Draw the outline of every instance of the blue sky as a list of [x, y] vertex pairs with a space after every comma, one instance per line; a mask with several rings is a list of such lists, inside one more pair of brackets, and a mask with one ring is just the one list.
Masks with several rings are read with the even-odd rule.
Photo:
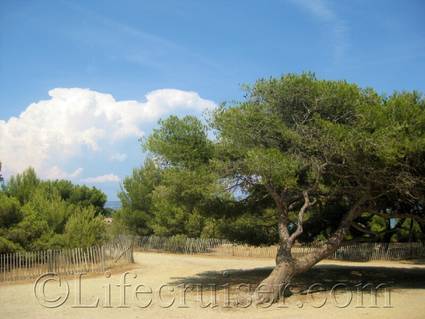
[[197, 115], [221, 102], [241, 99], [240, 83], [250, 83], [261, 77], [276, 76], [289, 72], [314, 71], [319, 78], [350, 80], [364, 86], [372, 86], [381, 93], [390, 93], [394, 90], [417, 90], [425, 92], [425, 1], [327, 1], [323, 0], [239, 1], [12, 1], [2, 0], [0, 5], [0, 156], [6, 176], [17, 172], [27, 165], [35, 166], [40, 175], [47, 178], [68, 178], [78, 183], [86, 183], [103, 189], [111, 199], [115, 199], [120, 180], [143, 162], [143, 155], [137, 138], [150, 132], [158, 120], [172, 113]]

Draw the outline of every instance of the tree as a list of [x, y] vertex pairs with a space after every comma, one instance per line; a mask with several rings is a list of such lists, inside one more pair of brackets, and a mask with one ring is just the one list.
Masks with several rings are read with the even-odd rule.
[[[27, 206], [24, 211], [23, 209], [24, 217], [19, 223], [8, 229], [4, 237], [17, 245], [22, 249], [29, 251], [33, 250], [37, 250], [46, 248], [47, 244], [43, 242], [39, 239], [44, 235], [53, 233], [50, 229], [48, 224], [46, 220], [42, 219], [37, 213]], [[44, 239], [49, 239], [45, 237]]]
[[21, 204], [25, 204], [30, 198], [33, 192], [37, 187], [39, 185], [40, 181], [35, 172], [34, 168], [28, 168], [20, 174], [11, 177], [7, 184], [6, 188], [6, 193], [10, 196], [17, 198]]
[[95, 208], [96, 214], [101, 214], [103, 215], [107, 213], [104, 207], [105, 203], [106, 203], [107, 197], [105, 193], [95, 187], [88, 187], [84, 185], [73, 185], [73, 189], [68, 199], [64, 198], [64, 199], [73, 204], [78, 205], [82, 207], [91, 207]]
[[64, 235], [68, 247], [87, 247], [99, 244], [106, 240], [106, 233], [105, 224], [101, 216], [98, 216], [93, 206], [86, 208], [77, 208], [66, 223]]
[[[40, 180], [36, 175], [34, 170], [30, 168], [22, 173], [12, 177], [0, 192], [0, 251], [33, 250], [60, 248], [84, 243], [84, 245], [101, 243], [105, 235], [105, 230], [103, 221], [99, 215], [105, 212], [103, 205], [107, 196], [97, 189], [73, 184], [69, 181], [63, 180]], [[75, 231], [75, 235], [70, 233]], [[92, 216], [94, 220], [90, 220]]]
[[152, 218], [149, 224], [156, 235], [166, 236], [183, 235], [193, 237], [197, 237], [216, 234], [214, 227], [214, 216], [223, 216], [228, 210], [232, 197], [224, 188], [210, 162], [214, 155], [214, 144], [208, 138], [207, 127], [198, 119], [192, 116], [187, 116], [180, 118], [171, 115], [169, 118], [160, 122], [160, 127], [154, 130], [152, 134], [145, 140], [143, 145], [145, 150], [149, 151], [161, 172], [161, 181], [152, 189], [151, 198], [151, 214]]
[[29, 201], [23, 206], [22, 210], [25, 212], [32, 212], [37, 215], [41, 219], [46, 221], [50, 229], [55, 233], [63, 233], [64, 231], [65, 225], [70, 216], [75, 209], [75, 205], [69, 203], [62, 199], [55, 188], [48, 193], [44, 187], [39, 187], [33, 192]]
[[12, 253], [21, 249], [21, 247], [20, 247], [11, 241], [3, 237], [0, 237], [0, 254], [3, 254]]
[[169, 166], [193, 169], [209, 162], [213, 154], [213, 146], [207, 137], [207, 129], [200, 120], [192, 116], [186, 116], [181, 119], [175, 116], [172, 116], [159, 122], [160, 128], [154, 130], [144, 144], [144, 148], [153, 154], [163, 166]]
[[[425, 172], [424, 168], [425, 142], [425, 107], [423, 98], [418, 93], [396, 93], [388, 98], [380, 97], [372, 89], [361, 89], [357, 86], [343, 81], [329, 81], [317, 80], [313, 74], [288, 75], [278, 79], [259, 80], [248, 92], [246, 101], [232, 106], [219, 108], [213, 116], [212, 124], [218, 135], [219, 162], [224, 176], [233, 183], [249, 192], [252, 187], [263, 186], [274, 201], [276, 208], [280, 241], [274, 271], [259, 285], [272, 293], [261, 293], [259, 288], [255, 294], [260, 302], [275, 300], [279, 294], [279, 287], [288, 283], [295, 275], [305, 271], [337, 249], [348, 232], [354, 220], [366, 211], [388, 218], [405, 216], [422, 220], [423, 214]], [[317, 251], [301, 258], [294, 258], [291, 253], [291, 247], [303, 232], [304, 221], [307, 214], [320, 216], [336, 203], [340, 208], [338, 224], [323, 244]], [[296, 212], [295, 224], [290, 218]]]
[[114, 214], [114, 224], [122, 227], [133, 234], [140, 235], [147, 235], [152, 234], [153, 231], [149, 223], [153, 216], [152, 207], [152, 194], [155, 188], [161, 182], [161, 172], [154, 162], [154, 161], [149, 158], [145, 160], [143, 167], [134, 169], [131, 176], [126, 177], [123, 182], [122, 190], [117, 194], [121, 202], [121, 208]]
[[12, 197], [9, 197], [5, 194], [0, 192], [0, 228], [7, 228], [21, 221], [23, 217], [22, 214], [20, 204], [18, 200]]
[[[367, 213], [385, 218], [412, 218], [422, 225], [424, 220], [425, 184], [425, 102], [419, 93], [396, 93], [389, 97], [380, 96], [371, 89], [364, 89], [344, 81], [331, 81], [319, 80], [311, 73], [297, 75], [291, 74], [278, 78], [264, 79], [247, 88], [245, 101], [231, 105], [223, 105], [214, 111], [208, 121], [216, 138], [210, 140], [200, 121], [192, 118], [178, 119], [174, 117], [161, 122], [161, 126], [148, 139], [147, 148], [166, 170], [186, 171], [197, 171], [200, 167], [211, 176], [215, 176], [215, 183], [222, 186], [222, 190], [233, 191], [240, 203], [260, 198], [260, 194], [273, 202], [273, 214], [251, 214], [251, 218], [245, 217], [245, 225], [260, 215], [276, 222], [279, 244], [274, 271], [261, 284], [255, 294], [259, 302], [276, 301], [282, 288], [296, 275], [306, 271], [336, 250], [345, 238], [352, 238], [350, 231], [355, 222]], [[321, 221], [318, 234], [323, 238], [320, 248], [301, 258], [292, 257], [291, 249], [295, 242], [305, 237], [304, 226], [314, 220]], [[192, 205], [199, 206], [199, 198]]]
[[154, 234], [164, 236], [188, 236], [192, 237], [209, 236], [220, 237], [219, 230], [227, 231], [215, 217], [222, 218], [224, 212], [235, 211], [234, 207], [230, 207], [229, 203], [233, 203], [230, 194], [225, 191], [216, 174], [209, 164], [214, 152], [214, 146], [207, 136], [207, 127], [198, 119], [192, 116], [180, 118], [173, 116], [160, 122], [161, 126], [157, 129], [143, 142], [143, 146], [150, 154], [142, 167], [134, 170], [131, 176], [124, 179], [122, 191], [118, 194], [123, 208], [114, 215], [114, 227], [123, 228], [131, 233], [142, 235]]

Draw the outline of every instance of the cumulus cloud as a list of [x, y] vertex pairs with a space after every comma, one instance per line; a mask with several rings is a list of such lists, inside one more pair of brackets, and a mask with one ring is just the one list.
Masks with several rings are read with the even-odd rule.
[[119, 182], [120, 180], [121, 179], [117, 176], [111, 173], [112, 174], [108, 174], [94, 177], [90, 177], [83, 179], [81, 179], [81, 182], [85, 183], [94, 184], [106, 183], [113, 182]]
[[30, 105], [17, 117], [12, 117], [7, 120], [0, 120], [0, 160], [3, 164], [6, 175], [14, 174], [23, 170], [29, 166], [33, 166], [42, 177], [51, 178], [75, 178], [81, 175], [83, 168], [75, 164], [69, 172], [63, 169], [63, 165], [90, 153], [98, 153], [115, 154], [114, 160], [125, 160], [126, 155], [114, 151], [114, 146], [118, 141], [129, 138], [135, 138], [143, 136], [143, 126], [156, 123], [158, 119], [172, 113], [189, 113], [198, 112], [215, 107], [215, 102], [201, 98], [196, 92], [173, 89], [162, 89], [149, 92], [145, 97], [145, 101], [125, 100], [118, 101], [112, 95], [81, 88], [57, 88], [49, 91], [49, 99], [36, 102]]

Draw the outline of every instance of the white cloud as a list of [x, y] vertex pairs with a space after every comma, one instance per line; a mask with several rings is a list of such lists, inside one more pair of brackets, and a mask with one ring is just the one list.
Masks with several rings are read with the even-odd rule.
[[115, 153], [111, 155], [110, 158], [111, 161], [122, 162], [126, 160], [127, 158], [127, 154], [123, 153]]
[[90, 177], [83, 179], [79, 180], [84, 183], [95, 184], [105, 183], [114, 182], [119, 182], [120, 180], [121, 179], [117, 176], [113, 174], [105, 174], [107, 175], [103, 175], [94, 177]]
[[80, 176], [83, 171], [83, 168], [78, 168], [72, 172], [67, 172], [55, 165], [47, 170], [44, 177], [50, 179], [72, 179]]
[[[72, 167], [73, 159], [77, 162], [89, 154], [105, 152], [106, 159], [111, 154], [117, 153], [115, 145], [121, 140], [129, 138], [135, 139], [143, 135], [143, 127], [156, 123], [159, 118], [175, 112], [189, 113], [198, 112], [215, 107], [215, 103], [201, 98], [196, 92], [171, 89], [162, 89], [149, 92], [145, 101], [123, 100], [118, 102], [112, 95], [94, 91], [89, 89], [73, 88], [57, 88], [49, 91], [49, 99], [36, 102], [30, 105], [17, 117], [12, 117], [5, 121], [0, 119], [0, 160], [3, 164], [3, 169], [6, 177], [19, 172], [32, 165], [42, 177], [53, 178], [77, 178], [81, 173], [83, 168], [75, 165], [67, 173], [63, 168], [65, 164]], [[118, 160], [124, 159], [125, 153], [114, 157]]]

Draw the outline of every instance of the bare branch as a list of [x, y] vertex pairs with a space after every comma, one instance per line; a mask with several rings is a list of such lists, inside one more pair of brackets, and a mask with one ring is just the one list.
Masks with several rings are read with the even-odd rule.
[[297, 262], [297, 271], [302, 272], [311, 267], [319, 261], [331, 254], [339, 247], [344, 237], [351, 225], [354, 219], [355, 219], [361, 214], [363, 205], [368, 200], [368, 195], [367, 193], [357, 200], [357, 201], [347, 213], [343, 216], [337, 229], [332, 236], [328, 239], [324, 245], [320, 247], [317, 251], [306, 256], [300, 258]]
[[305, 211], [316, 203], [316, 199], [312, 200], [311, 202], [307, 191], [303, 191], [304, 203], [302, 207], [300, 209], [298, 213], [297, 229], [295, 231], [289, 238], [288, 241], [288, 246], [292, 246], [296, 239], [297, 238], [301, 235], [303, 231], [303, 227], [302, 227], [304, 215]]

